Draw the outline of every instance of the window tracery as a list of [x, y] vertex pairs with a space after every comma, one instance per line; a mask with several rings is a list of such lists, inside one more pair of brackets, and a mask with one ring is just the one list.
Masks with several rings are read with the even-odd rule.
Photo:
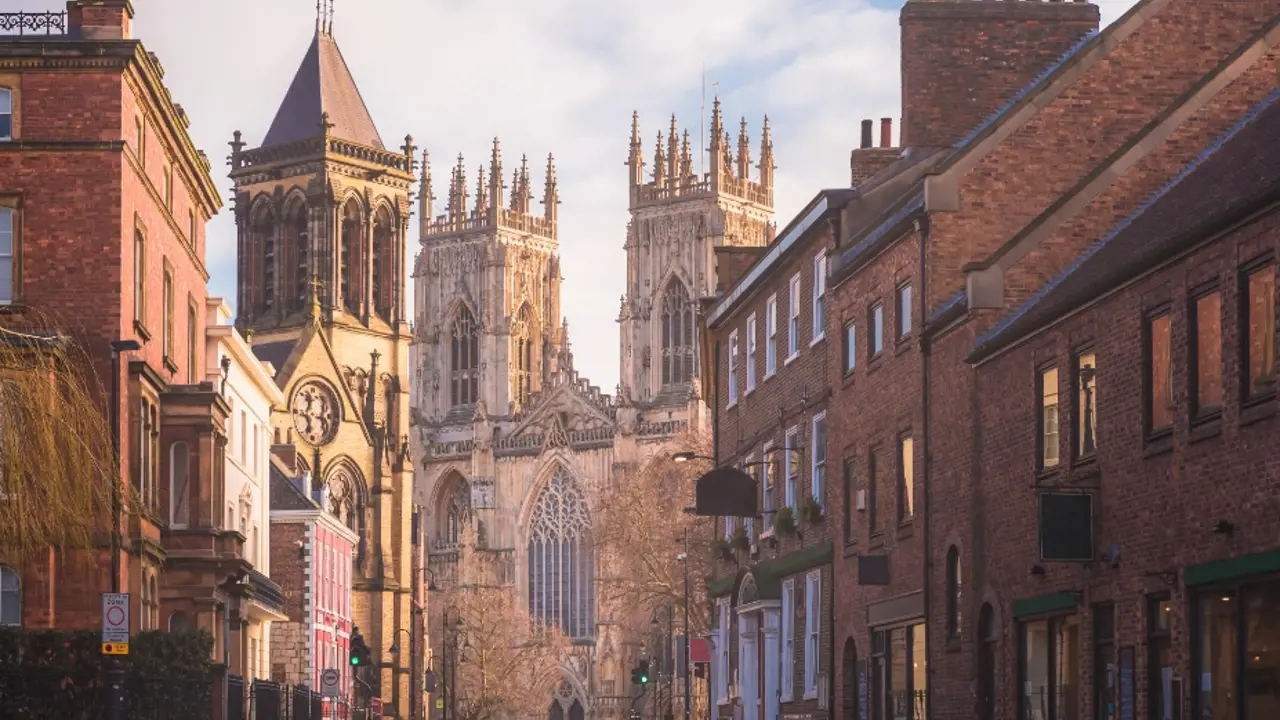
[[290, 257], [285, 265], [286, 273], [293, 273], [292, 282], [286, 289], [286, 312], [295, 312], [308, 307], [310, 288], [310, 236], [308, 230], [308, 217], [307, 207], [304, 201], [296, 201], [289, 210], [286, 222], [287, 241]]
[[539, 491], [529, 523], [527, 552], [529, 607], [530, 615], [536, 623], [558, 626], [566, 635], [575, 638], [592, 637], [595, 628], [594, 555], [590, 533], [591, 523], [586, 499], [577, 483], [572, 480], [564, 469], [560, 468], [546, 485]]
[[349, 467], [342, 465], [332, 470], [326, 483], [329, 491], [328, 504], [328, 511], [353, 531], [362, 536], [362, 515], [364, 511], [363, 486], [360, 480], [354, 475]]
[[257, 298], [258, 312], [264, 314], [273, 309], [275, 301], [276, 277], [275, 253], [277, 249], [276, 236], [276, 220], [274, 212], [266, 204], [262, 204], [255, 214], [251, 230], [254, 246], [258, 253], [258, 257], [261, 264], [259, 272], [261, 280], [260, 289], [261, 296]]
[[445, 522], [438, 540], [441, 549], [455, 549], [459, 545], [463, 529], [470, 516], [471, 508], [469, 483], [460, 477], [455, 477], [453, 484], [453, 490], [449, 497], [448, 504], [444, 514]]
[[394, 278], [394, 262], [396, 245], [393, 241], [393, 227], [392, 216], [385, 205], [378, 209], [374, 219], [372, 258], [372, 285], [375, 313], [389, 322], [393, 320], [392, 314]]
[[532, 384], [534, 357], [533, 349], [535, 344], [536, 329], [532, 312], [527, 304], [522, 306], [517, 315], [511, 331], [514, 375], [514, 390], [513, 395], [517, 404], [524, 405], [532, 392]]
[[662, 385], [682, 385], [691, 381], [695, 370], [694, 330], [695, 326], [694, 307], [684, 286], [678, 279], [672, 278], [668, 283], [662, 298], [661, 321]]
[[353, 197], [344, 206], [342, 226], [341, 278], [341, 290], [344, 309], [353, 314], [359, 314], [362, 306], [363, 286], [363, 241], [363, 226], [359, 204]]
[[454, 319], [451, 334], [451, 405], [456, 406], [473, 404], [477, 401], [479, 356], [478, 347], [478, 329], [473, 315], [466, 306], [460, 306]]

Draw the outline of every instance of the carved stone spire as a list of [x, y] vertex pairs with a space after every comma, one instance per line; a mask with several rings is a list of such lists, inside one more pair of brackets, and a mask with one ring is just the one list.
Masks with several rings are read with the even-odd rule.
[[725, 164], [724, 157], [726, 150], [722, 145], [723, 127], [720, 102], [717, 95], [713, 102], [713, 110], [709, 136], [708, 159], [709, 163], [708, 172], [713, 190], [717, 188], [723, 173], [731, 169], [731, 164]]
[[547, 221], [553, 224], [557, 222], [559, 199], [553, 154], [548, 153], [544, 191], [544, 216]]
[[522, 155], [519, 186], [520, 202], [520, 212], [527, 214], [531, 213], [531, 204], [533, 196], [527, 158], [527, 154]]
[[476, 183], [476, 199], [474, 215], [478, 218], [484, 218], [488, 213], [489, 203], [488, 205], [489, 194], [486, 190], [485, 183], [485, 170], [484, 165], [482, 162], [478, 167]]
[[721, 145], [723, 152], [722, 166], [725, 173], [730, 175], [733, 171], [733, 161], [731, 145], [731, 138], [729, 132], [726, 131], [723, 135], [723, 142]]
[[694, 182], [693, 173], [693, 167], [691, 153], [690, 135], [686, 128], [683, 135], [680, 152], [680, 184], [689, 183]]
[[663, 145], [663, 133], [659, 131], [657, 139], [654, 158], [653, 181], [654, 185], [661, 188], [666, 182], [666, 160]]
[[503, 170], [501, 161], [500, 140], [495, 136], [493, 140], [489, 177], [489, 206], [494, 209], [501, 209], [504, 203], [503, 192]]
[[740, 180], [745, 180], [749, 179], [750, 168], [751, 164], [749, 139], [748, 138], [746, 117], [742, 117], [740, 125], [740, 131], [738, 142], [737, 175]]
[[468, 212], [468, 202], [469, 192], [466, 184], [464, 158], [461, 152], [458, 157], [458, 163], [455, 169], [454, 200], [454, 206], [451, 211], [450, 218], [453, 223], [458, 226], [465, 222]]
[[679, 132], [676, 115], [673, 113], [671, 117], [669, 134], [668, 137], [667, 166], [668, 184], [673, 189], [678, 188], [680, 183], [680, 174], [678, 165], [679, 159]]
[[724, 132], [721, 110], [721, 104], [717, 95], [713, 101], [713, 112], [711, 120], [710, 135], [714, 144], [718, 144], [718, 139]]
[[430, 223], [433, 218], [433, 203], [436, 198], [433, 193], [429, 156], [429, 152], [424, 149], [421, 164], [422, 170], [420, 190], [420, 218], [423, 223]]
[[642, 144], [639, 127], [638, 111], [633, 111], [630, 146], [627, 164], [629, 168], [630, 182], [633, 187], [644, 184], [643, 168], [644, 164]]
[[518, 168], [513, 168], [513, 172], [511, 186], [512, 193], [509, 203], [509, 210], [514, 213], [520, 211], [520, 198], [519, 185], [520, 177]]
[[765, 115], [763, 121], [759, 168], [760, 172], [760, 185], [766, 189], [772, 189], [774, 181], [774, 157], [769, 118]]

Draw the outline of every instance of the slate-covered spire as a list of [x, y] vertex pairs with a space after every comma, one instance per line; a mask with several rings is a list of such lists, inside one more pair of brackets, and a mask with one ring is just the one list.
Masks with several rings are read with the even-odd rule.
[[312, 42], [303, 59], [262, 143], [264, 147], [289, 143], [320, 136], [319, 125], [322, 114], [327, 113], [332, 124], [331, 135], [336, 138], [378, 148], [384, 145], [352, 75], [332, 34], [332, 10], [322, 13]]

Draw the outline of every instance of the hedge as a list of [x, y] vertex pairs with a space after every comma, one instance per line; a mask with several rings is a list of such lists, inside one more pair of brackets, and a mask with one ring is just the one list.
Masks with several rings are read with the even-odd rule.
[[[0, 718], [19, 720], [97, 720], [105, 715], [104, 680], [108, 657], [101, 654], [100, 636], [94, 631], [25, 631], [0, 628]], [[207, 632], [195, 630], [180, 632], [146, 631], [133, 636], [129, 655], [120, 657], [125, 674], [123, 719], [136, 720], [209, 720], [212, 711], [211, 654], [214, 640]]]

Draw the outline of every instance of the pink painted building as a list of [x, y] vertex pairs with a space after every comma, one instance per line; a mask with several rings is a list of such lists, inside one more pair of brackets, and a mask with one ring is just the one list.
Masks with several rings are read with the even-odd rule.
[[[298, 472], [292, 446], [274, 447], [271, 480], [271, 547], [272, 577], [282, 587], [288, 621], [272, 624], [272, 679], [289, 684], [303, 684], [319, 691], [322, 674], [328, 668], [336, 669], [342, 676], [343, 695], [349, 698], [353, 690], [349, 654], [352, 626], [352, 569], [357, 537], [341, 520], [326, 509], [328, 503], [321, 490], [312, 490], [310, 473]], [[342, 708], [332, 708], [324, 717], [347, 717]]]

